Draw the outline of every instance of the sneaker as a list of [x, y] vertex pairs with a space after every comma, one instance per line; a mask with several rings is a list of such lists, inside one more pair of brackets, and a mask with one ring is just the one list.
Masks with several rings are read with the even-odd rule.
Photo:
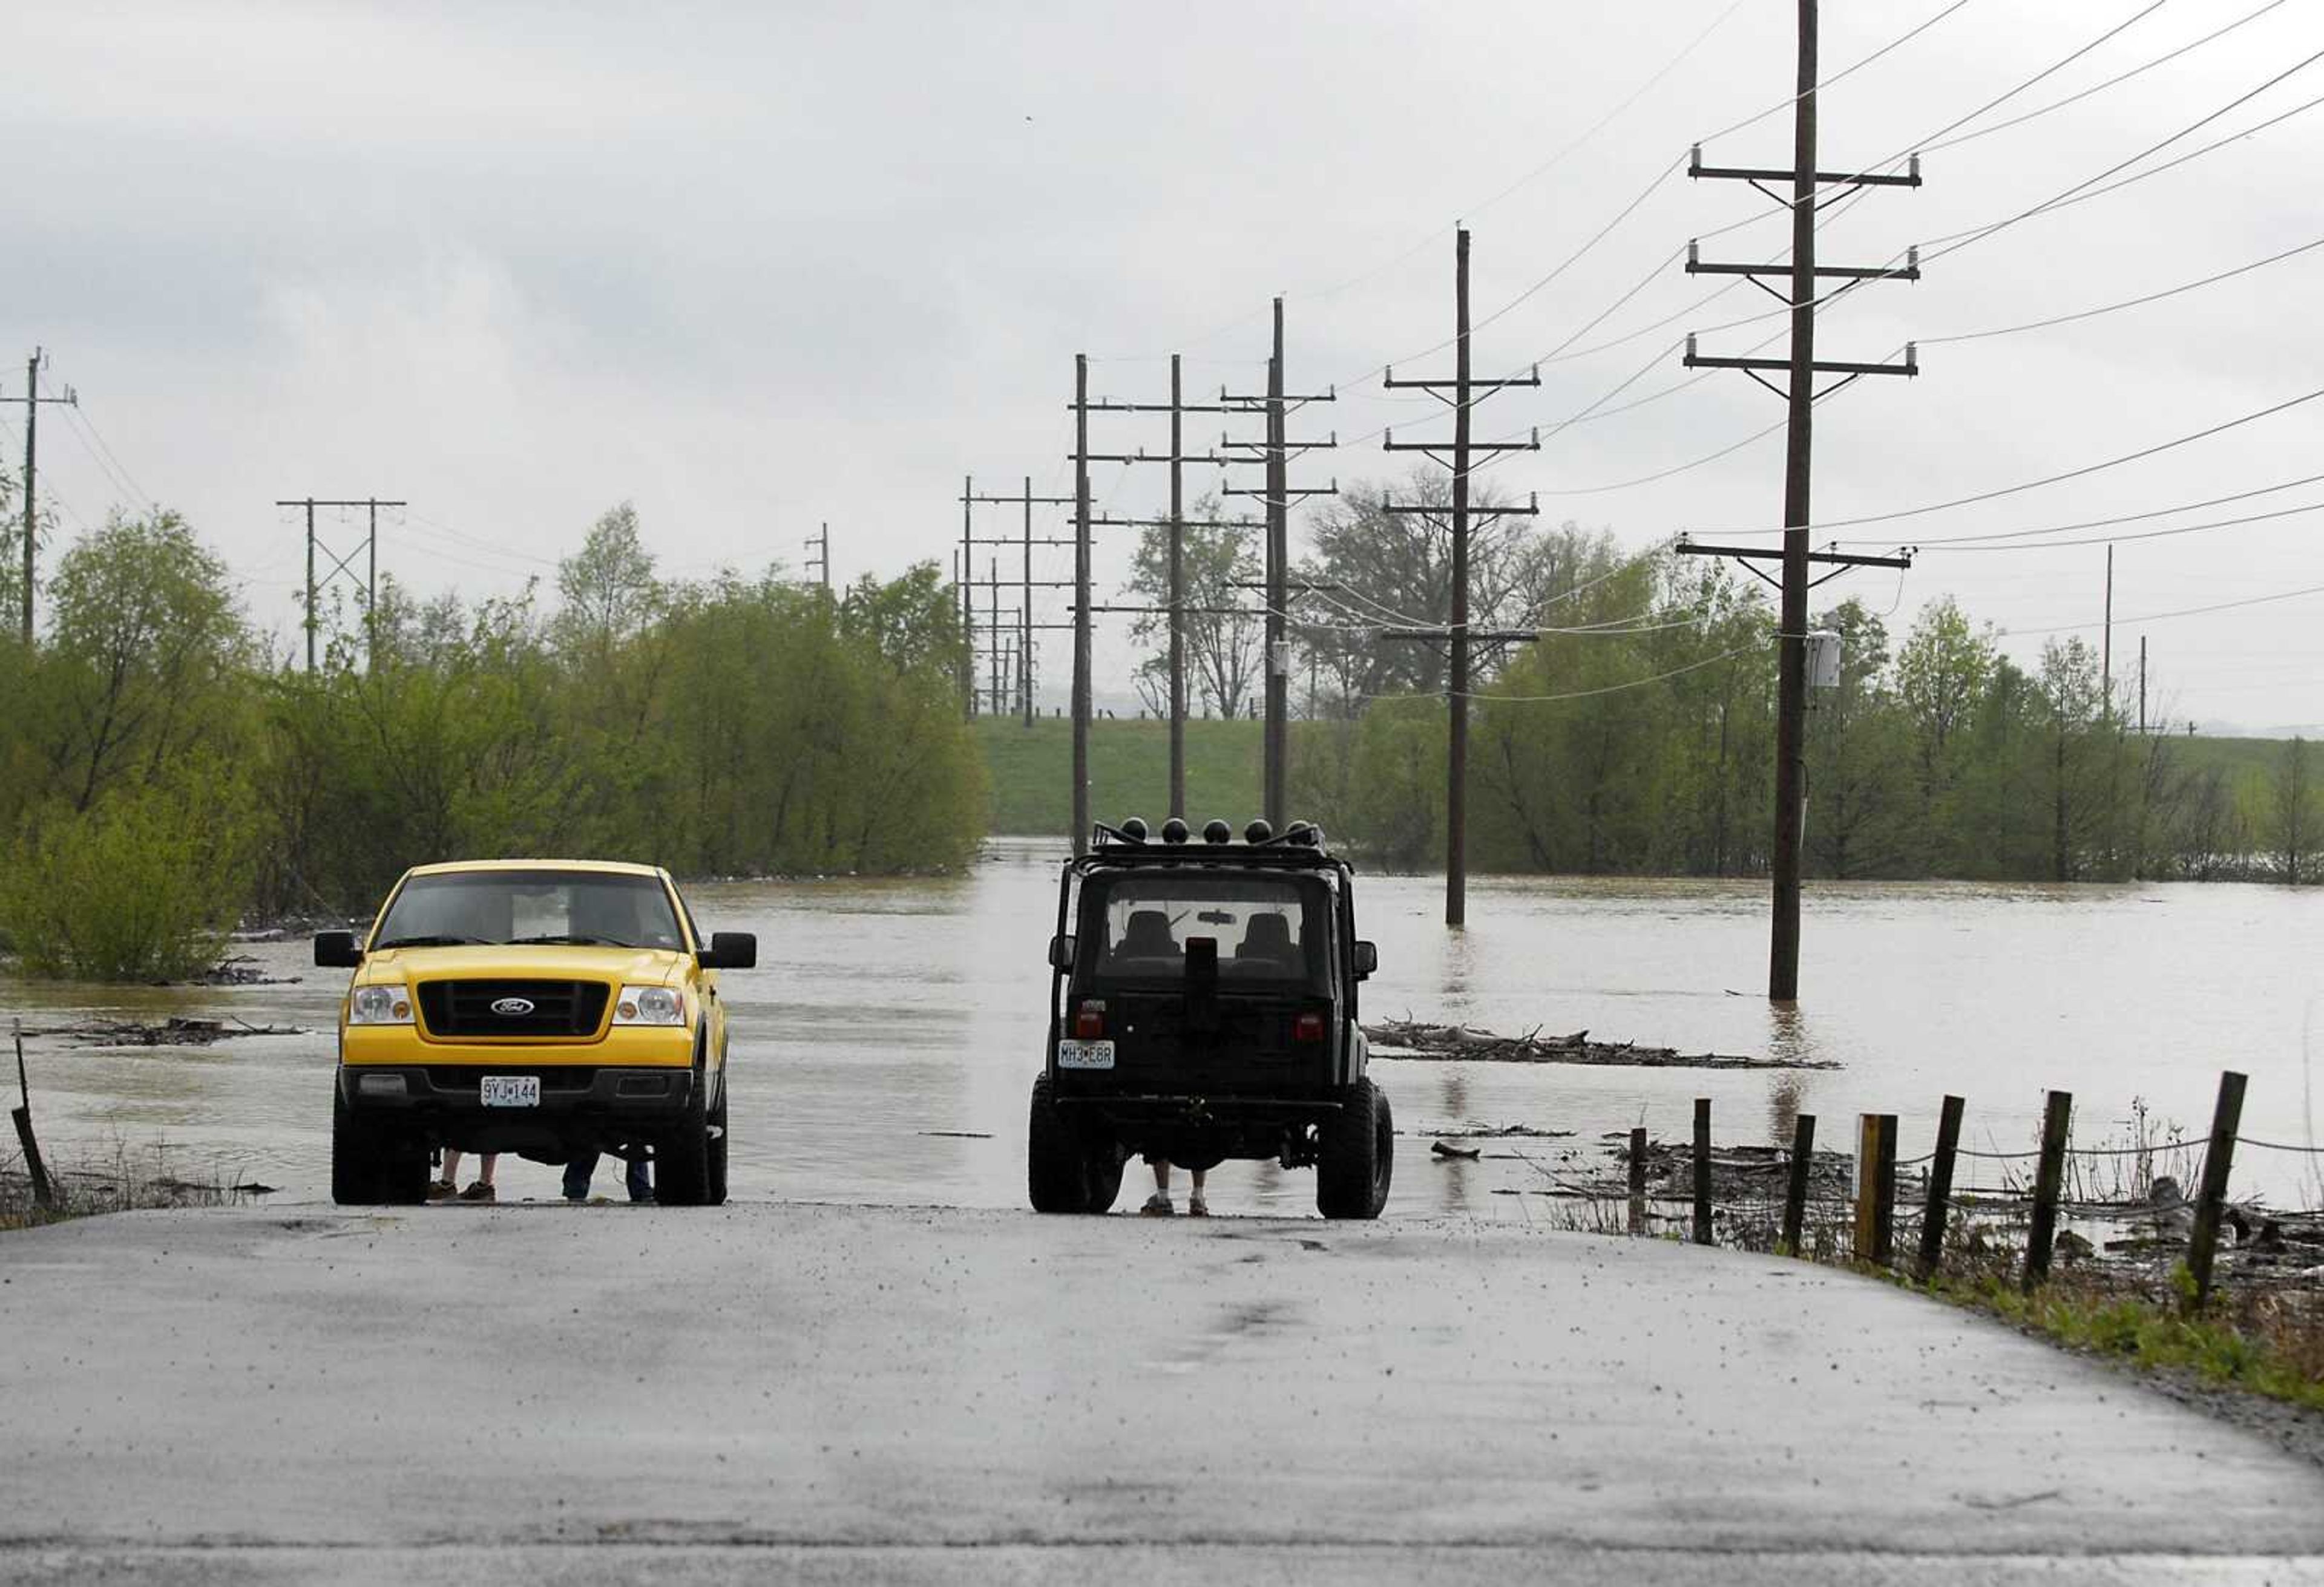
[[479, 1203], [491, 1203], [496, 1201], [496, 1192], [493, 1185], [479, 1181], [470, 1185], [467, 1188], [458, 1193], [457, 1199], [464, 1202]]
[[457, 1187], [450, 1180], [439, 1179], [429, 1182], [426, 1188], [425, 1197], [429, 1202], [453, 1198], [457, 1193]]
[[1187, 1215], [1192, 1217], [1207, 1217], [1209, 1214], [1206, 1201], [1200, 1194], [1190, 1197], [1187, 1211]]
[[1175, 1210], [1171, 1200], [1167, 1193], [1157, 1190], [1147, 1201], [1140, 1209], [1141, 1215], [1165, 1217], [1173, 1215]]

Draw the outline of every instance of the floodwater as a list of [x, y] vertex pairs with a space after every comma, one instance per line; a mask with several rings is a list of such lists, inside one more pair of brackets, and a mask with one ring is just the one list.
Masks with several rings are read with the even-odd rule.
[[[1534, 1192], [1603, 1164], [1599, 1136], [1643, 1124], [1661, 1139], [1686, 1138], [1695, 1096], [1711, 1096], [1719, 1143], [1789, 1142], [1795, 1112], [1818, 1115], [1820, 1148], [1848, 1150], [1859, 1112], [1899, 1114], [1904, 1158], [1926, 1151], [1944, 1093], [1968, 1099], [1964, 1146], [2014, 1152], [2034, 1144], [2045, 1087], [2076, 1094], [2076, 1145], [2124, 1144], [2136, 1098], [2154, 1125], [2205, 1133], [2220, 1069], [2250, 1076], [2243, 1133], [2301, 1146], [2310, 1141], [2310, 1063], [2324, 994], [2324, 890], [2197, 885], [2082, 886], [1862, 884], [1810, 888], [1799, 1009], [1776, 1011], [1765, 1001], [1766, 885], [1757, 882], [1477, 878], [1464, 931], [1442, 926], [1442, 877], [1364, 876], [1357, 887], [1360, 929], [1379, 943], [1381, 972], [1364, 987], [1366, 1017], [1405, 1016], [1731, 1053], [1830, 1060], [1839, 1069], [1752, 1072], [1375, 1060], [1401, 1133], [1392, 1212], [1536, 1216]], [[953, 880], [706, 883], [687, 889], [703, 928], [759, 932], [761, 969], [723, 977], [733, 1022], [732, 1186], [737, 1197], [1021, 1206], [1027, 1093], [1041, 1058], [1059, 841], [999, 839], [972, 872]], [[207, 1048], [96, 1050], [46, 1037], [28, 1043], [35, 1120], [51, 1158], [127, 1151], [186, 1177], [264, 1181], [288, 1201], [327, 1197], [332, 1029], [346, 973], [316, 970], [305, 939], [243, 948], [293, 986], [127, 990], [0, 980], [0, 1007], [40, 1027], [82, 1016], [157, 1020], [169, 1014], [306, 1027], [307, 1035], [231, 1039]], [[1216, 1211], [1312, 1212], [1312, 1173], [1230, 1162], [1212, 1176]], [[2324, 1203], [2313, 1157], [2240, 1152], [2234, 1191], [2282, 1205]], [[1486, 1142], [1481, 1162], [1433, 1160], [1433, 1133], [1513, 1124], [1576, 1133], [1569, 1139]], [[557, 1170], [507, 1159], [502, 1197], [554, 1197]], [[1132, 1165], [1120, 1205], [1142, 1196], [1142, 1170]]]

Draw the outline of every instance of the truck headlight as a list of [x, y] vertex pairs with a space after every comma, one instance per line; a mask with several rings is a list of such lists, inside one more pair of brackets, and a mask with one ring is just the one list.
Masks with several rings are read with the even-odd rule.
[[355, 987], [350, 997], [348, 1018], [351, 1024], [379, 1025], [412, 1023], [413, 1014], [408, 987], [401, 986], [374, 986]]
[[684, 1003], [678, 991], [665, 986], [625, 986], [621, 989], [613, 1023], [616, 1025], [680, 1026], [685, 1023]]

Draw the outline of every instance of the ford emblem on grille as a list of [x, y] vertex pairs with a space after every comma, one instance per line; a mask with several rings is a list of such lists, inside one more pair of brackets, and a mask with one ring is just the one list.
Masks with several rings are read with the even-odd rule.
[[494, 1014], [511, 1017], [520, 1017], [535, 1013], [535, 1004], [528, 999], [512, 996], [496, 999], [489, 1006]]

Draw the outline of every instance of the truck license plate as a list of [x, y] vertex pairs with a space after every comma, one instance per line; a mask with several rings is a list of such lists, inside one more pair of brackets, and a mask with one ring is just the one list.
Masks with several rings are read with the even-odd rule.
[[486, 1107], [537, 1107], [540, 1103], [540, 1080], [539, 1076], [484, 1076], [481, 1082], [481, 1104]]
[[1057, 1050], [1057, 1062], [1060, 1069], [1109, 1070], [1114, 1069], [1115, 1058], [1114, 1042], [1111, 1040], [1060, 1040]]

